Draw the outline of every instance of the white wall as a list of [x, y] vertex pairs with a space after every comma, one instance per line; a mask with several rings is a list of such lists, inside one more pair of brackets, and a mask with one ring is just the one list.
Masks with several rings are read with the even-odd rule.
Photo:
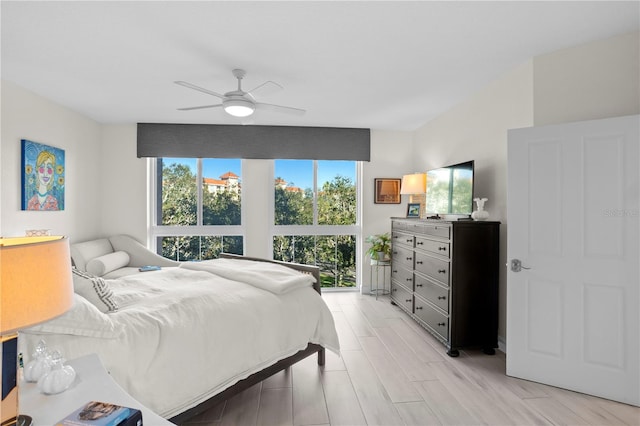
[[270, 234], [269, 233], [270, 227], [269, 218], [270, 216], [267, 211], [267, 207], [271, 205], [269, 200], [274, 192], [273, 180], [268, 178], [272, 176], [270, 160], [244, 160], [242, 173], [243, 183], [243, 192], [242, 196], [243, 210], [242, 222], [245, 227], [245, 254], [250, 256], [271, 258], [272, 254], [269, 249]]
[[[533, 122], [533, 108], [532, 63], [528, 62], [509, 72], [451, 110], [433, 120], [415, 132], [415, 156], [416, 168], [422, 171], [470, 160], [475, 161], [474, 190], [475, 196], [488, 198], [485, 208], [490, 214], [489, 220], [501, 221], [500, 264], [506, 264], [506, 155], [507, 129], [532, 126]], [[499, 336], [506, 336], [506, 275], [501, 268], [500, 288]]]
[[102, 218], [98, 231], [101, 236], [107, 236], [117, 234], [127, 234], [132, 236], [143, 243], [147, 241], [147, 203], [148, 194], [147, 171], [147, 159], [137, 158], [137, 148], [136, 144], [137, 127], [134, 123], [126, 125], [103, 125], [100, 156], [104, 171], [101, 175], [101, 200]]
[[640, 113], [640, 33], [636, 32], [550, 53], [534, 58], [534, 122], [535, 126], [636, 114]]
[[[363, 238], [375, 234], [390, 232], [390, 217], [406, 216], [408, 196], [402, 196], [401, 204], [374, 204], [374, 178], [401, 178], [403, 174], [414, 173], [412, 156], [413, 145], [411, 132], [399, 132], [376, 130], [371, 130], [371, 149], [370, 162], [364, 162], [362, 177], [362, 214], [363, 218], [362, 233]], [[370, 290], [370, 261], [363, 253], [368, 248], [365, 243], [362, 248], [360, 269], [362, 280], [362, 290], [365, 294]], [[387, 272], [386, 282], [389, 287], [390, 278]]]
[[[106, 172], [105, 165], [101, 159], [100, 143], [101, 139], [101, 127], [98, 123], [9, 82], [1, 81], [1, 102], [2, 122], [1, 139], [0, 206], [2, 221], [0, 231], [1, 236], [23, 236], [26, 229], [50, 229], [53, 235], [68, 235], [73, 242], [92, 238], [100, 232], [100, 223], [103, 201], [101, 190], [102, 174]], [[21, 138], [56, 147], [65, 150], [65, 210], [53, 212], [43, 211], [21, 211]]]

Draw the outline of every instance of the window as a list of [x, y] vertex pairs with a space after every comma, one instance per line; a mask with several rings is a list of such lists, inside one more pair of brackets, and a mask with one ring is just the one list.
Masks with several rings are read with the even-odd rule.
[[[233, 253], [260, 252], [275, 259], [316, 265], [321, 268], [322, 286], [326, 288], [357, 288], [356, 267], [361, 234], [358, 217], [360, 213], [358, 181], [361, 165], [356, 161], [302, 160], [261, 160], [173, 158], [165, 157], [151, 161], [152, 184], [150, 242], [162, 256], [179, 261], [214, 259], [223, 251]], [[266, 196], [248, 198], [243, 209], [242, 194], [258, 194]], [[273, 170], [270, 180], [264, 179], [264, 170]], [[252, 235], [245, 235], [249, 224]], [[274, 197], [267, 196], [263, 190], [268, 190]]]
[[241, 161], [237, 159], [160, 158], [155, 161], [155, 202], [156, 214], [153, 221], [152, 235], [156, 240], [156, 251], [163, 256], [178, 261], [211, 259], [217, 257], [221, 251], [239, 254], [243, 254], [243, 242], [241, 222]]
[[358, 165], [357, 161], [275, 160], [274, 171], [274, 208], [273, 259], [318, 265], [321, 269], [322, 287], [347, 288], [356, 286], [356, 242], [361, 232], [357, 223], [358, 211], [357, 198], [357, 175]]

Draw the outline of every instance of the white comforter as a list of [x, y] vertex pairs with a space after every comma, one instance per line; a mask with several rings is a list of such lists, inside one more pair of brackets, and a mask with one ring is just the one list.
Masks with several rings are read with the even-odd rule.
[[180, 268], [165, 268], [160, 271], [147, 272], [108, 281], [119, 304], [118, 312], [102, 314], [77, 294], [75, 308], [59, 318], [21, 333], [20, 346], [29, 355], [40, 338], [44, 337], [49, 347], [61, 349], [67, 360], [97, 351], [105, 366], [120, 385], [136, 399], [162, 416], [169, 418], [196, 405], [253, 373], [306, 347], [310, 341], [337, 352], [339, 345], [332, 316], [319, 294], [308, 285], [295, 286], [280, 294], [206, 272]]

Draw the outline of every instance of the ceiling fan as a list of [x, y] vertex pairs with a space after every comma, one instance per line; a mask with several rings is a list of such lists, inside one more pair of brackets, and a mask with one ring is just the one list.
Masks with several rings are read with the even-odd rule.
[[218, 104], [181, 108], [177, 109], [183, 111], [210, 108], [221, 107], [229, 114], [236, 117], [246, 117], [251, 115], [257, 109], [268, 109], [298, 115], [303, 115], [306, 111], [303, 109], [285, 106], [270, 104], [256, 101], [254, 94], [259, 91], [265, 92], [269, 89], [274, 90], [280, 90], [284, 88], [280, 85], [272, 81], [268, 81], [247, 92], [243, 91], [241, 86], [241, 82], [246, 73], [243, 69], [234, 69], [232, 72], [238, 81], [238, 88], [223, 95], [184, 81], [175, 81], [174, 83], [184, 87], [192, 89], [220, 98], [222, 102]]

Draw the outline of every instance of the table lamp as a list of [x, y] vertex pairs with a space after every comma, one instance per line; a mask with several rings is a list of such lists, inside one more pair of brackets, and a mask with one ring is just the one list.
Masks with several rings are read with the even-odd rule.
[[413, 174], [404, 175], [402, 178], [400, 194], [405, 195], [410, 195], [410, 203], [420, 203], [420, 218], [424, 218], [425, 214], [426, 188], [426, 173], [415, 173]]
[[32, 420], [27, 416], [18, 415], [17, 345], [18, 331], [49, 320], [62, 314], [73, 306], [73, 288], [70, 253], [68, 239], [60, 236], [32, 237], [0, 238], [0, 341], [3, 349], [0, 358], [2, 366], [1, 376], [2, 380], [2, 399], [0, 407], [0, 415], [1, 425], [28, 425]]

